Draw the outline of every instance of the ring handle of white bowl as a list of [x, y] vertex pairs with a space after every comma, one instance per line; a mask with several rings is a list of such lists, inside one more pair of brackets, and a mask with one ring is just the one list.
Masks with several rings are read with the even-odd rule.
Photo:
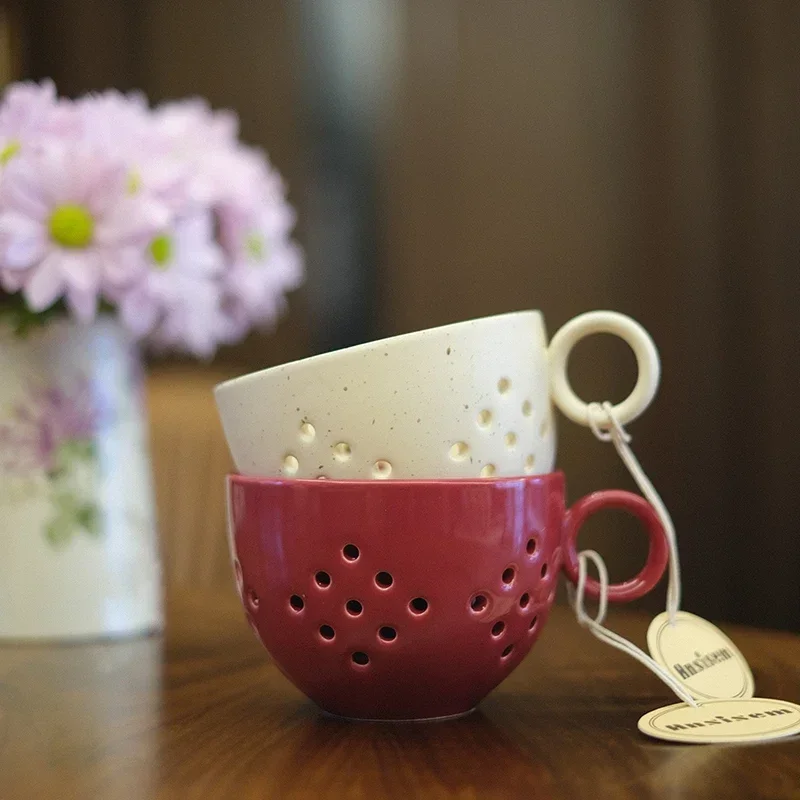
[[551, 395], [554, 402], [565, 416], [577, 423], [586, 426], [590, 425], [589, 406], [576, 395], [570, 384], [567, 373], [568, 360], [573, 347], [584, 338], [593, 334], [606, 333], [618, 336], [628, 344], [635, 354], [638, 370], [637, 381], [631, 394], [623, 401], [613, 407], [613, 413], [622, 425], [629, 423], [643, 413], [655, 395], [660, 380], [660, 361], [656, 347], [651, 337], [640, 324], [624, 314], [610, 311], [593, 311], [575, 317], [558, 330], [552, 339], [548, 349]]

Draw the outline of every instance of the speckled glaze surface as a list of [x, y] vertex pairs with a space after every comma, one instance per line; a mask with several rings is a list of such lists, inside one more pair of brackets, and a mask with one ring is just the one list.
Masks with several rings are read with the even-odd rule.
[[374, 342], [261, 371], [220, 385], [215, 393], [227, 440], [237, 469], [242, 474], [274, 477], [352, 479], [466, 478], [547, 473], [554, 467], [555, 437], [548, 381], [548, 356], [544, 325], [540, 312], [529, 311], [469, 321]]
[[645, 595], [661, 577], [667, 562], [666, 538], [654, 511], [641, 496], [619, 491], [594, 493], [565, 510], [563, 474], [553, 473], [525, 478], [459, 481], [281, 481], [232, 476], [228, 479], [229, 542], [238, 587], [248, 621], [283, 673], [304, 693], [330, 714], [363, 719], [430, 719], [467, 713], [518, 665], [541, 634], [553, 602], [559, 573], [566, 564], [572, 579], [577, 561], [575, 542], [581, 524], [591, 514], [606, 508], [622, 508], [640, 517], [651, 540], [647, 563], [636, 579], [612, 587], [611, 599], [626, 600]]

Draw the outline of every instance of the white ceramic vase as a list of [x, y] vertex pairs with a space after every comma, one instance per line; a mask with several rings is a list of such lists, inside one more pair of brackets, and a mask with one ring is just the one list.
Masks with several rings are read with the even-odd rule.
[[141, 366], [138, 349], [112, 317], [105, 317], [86, 327], [64, 318], [22, 337], [0, 327], [0, 638], [73, 640], [131, 635], [158, 630], [162, 625], [162, 593]]

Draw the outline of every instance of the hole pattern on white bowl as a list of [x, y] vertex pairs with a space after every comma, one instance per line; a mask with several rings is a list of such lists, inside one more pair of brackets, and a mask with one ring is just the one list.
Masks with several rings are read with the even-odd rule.
[[485, 430], [490, 428], [492, 423], [493, 417], [491, 410], [487, 409], [483, 409], [478, 413], [477, 423], [480, 428]]
[[346, 442], [339, 442], [333, 446], [333, 456], [335, 460], [341, 463], [345, 463], [349, 461], [352, 455], [352, 450], [350, 445]]
[[450, 449], [449, 456], [452, 461], [460, 462], [466, 460], [469, 456], [470, 449], [468, 443], [461, 441], [453, 444]]
[[533, 474], [535, 467], [535, 454], [529, 454], [525, 460], [524, 469], [526, 474]]
[[312, 443], [316, 437], [316, 429], [310, 422], [303, 422], [300, 427], [299, 436], [302, 442], [307, 443]]
[[375, 479], [389, 479], [392, 473], [392, 466], [390, 462], [386, 460], [379, 460], [375, 462], [372, 473]]
[[282, 471], [283, 469], [284, 474], [291, 476], [297, 474], [299, 467], [299, 461], [293, 454], [288, 454], [284, 457]]
[[[507, 406], [506, 401], [514, 396], [514, 383], [510, 377], [503, 376], [498, 379], [496, 387], [502, 407], [495, 411], [491, 406], [480, 409], [474, 418], [479, 439], [472, 443], [467, 438], [450, 443], [447, 453], [449, 463], [461, 471], [456, 474], [467, 478], [470, 474], [486, 478], [502, 475], [534, 474], [537, 451], [529, 452], [530, 445], [548, 447], [547, 440], [552, 424], [548, 407], [540, 420], [536, 437], [539, 441], [531, 442], [534, 408], [530, 399], [517, 399], [515, 406]], [[280, 474], [289, 477], [329, 478], [330, 474], [324, 468], [326, 459], [338, 479], [357, 479], [365, 477], [362, 470], [367, 469], [370, 478], [377, 480], [391, 479], [397, 470], [389, 459], [381, 458], [365, 466], [363, 459], [354, 456], [353, 440], [330, 440], [330, 429], [327, 439], [309, 419], [298, 415], [297, 441], [303, 452], [287, 452], [281, 461]], [[498, 425], [505, 427], [505, 434], [497, 430]], [[465, 403], [463, 409], [468, 412], [471, 404]], [[406, 477], [402, 472], [398, 477]]]

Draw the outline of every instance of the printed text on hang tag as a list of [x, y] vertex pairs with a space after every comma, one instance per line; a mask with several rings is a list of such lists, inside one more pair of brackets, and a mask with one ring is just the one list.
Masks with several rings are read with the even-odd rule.
[[765, 741], [797, 735], [800, 731], [800, 706], [789, 702], [764, 698], [735, 699], [706, 701], [695, 707], [680, 703], [651, 711], [640, 718], [638, 725], [640, 731], [649, 736], [663, 740], [694, 744], [700, 744]]
[[748, 698], [754, 695], [754, 683], [752, 673], [746, 660], [734, 643], [714, 625], [702, 618], [680, 610], [671, 621], [667, 613], [659, 614], [651, 623], [647, 633], [648, 648], [653, 658], [668, 670], [671, 675], [682, 682], [693, 696], [699, 700]]

